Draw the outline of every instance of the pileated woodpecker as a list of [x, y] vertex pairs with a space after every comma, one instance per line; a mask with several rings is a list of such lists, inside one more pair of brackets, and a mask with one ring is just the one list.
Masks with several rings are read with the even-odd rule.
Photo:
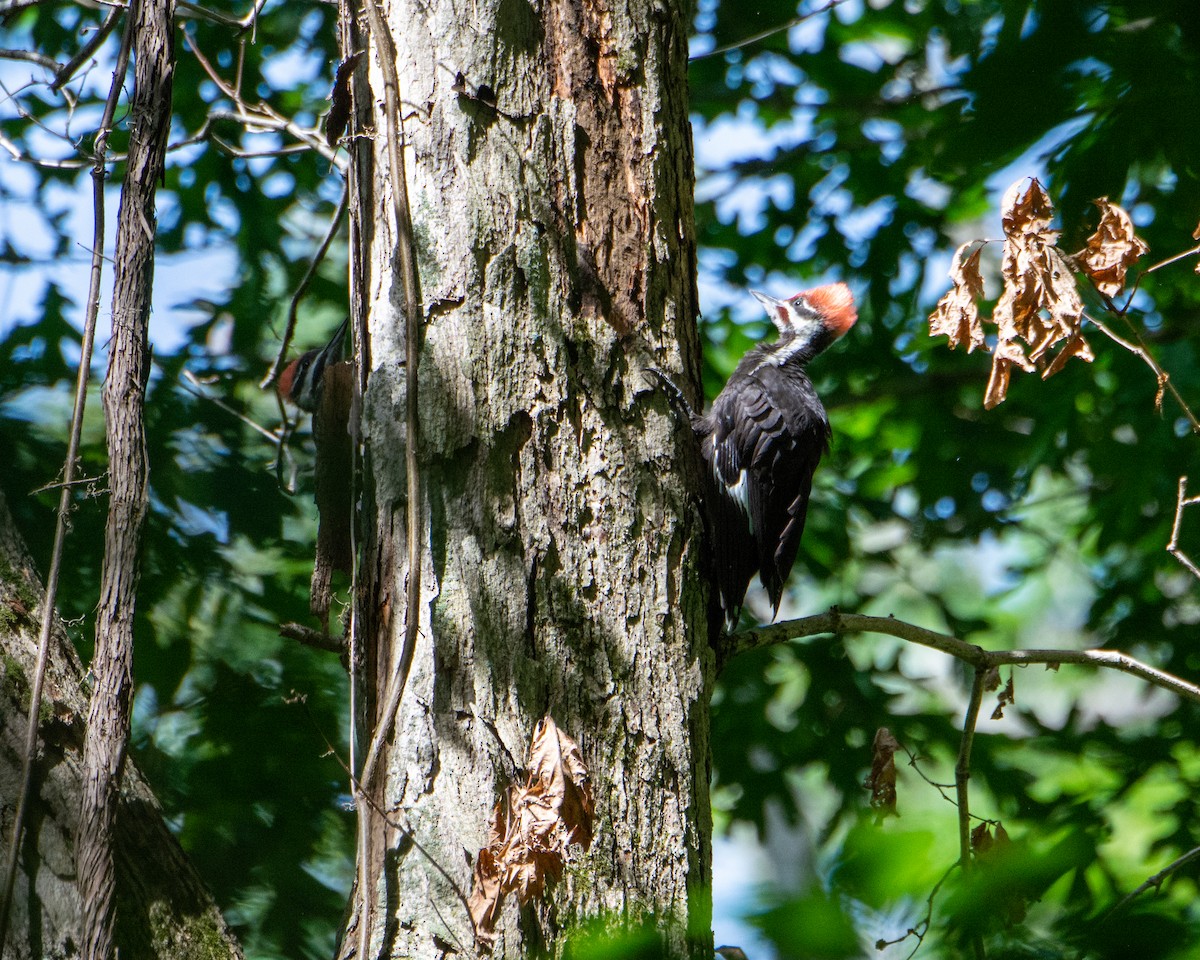
[[352, 364], [342, 361], [344, 341], [349, 321], [347, 317], [325, 347], [308, 351], [287, 365], [278, 379], [278, 391], [284, 399], [313, 414], [312, 422], [315, 445], [314, 494], [319, 516], [316, 554], [310, 590], [310, 609], [328, 630], [328, 614], [331, 603], [331, 584], [333, 571], [351, 572], [353, 560], [352, 524], [353, 442], [348, 431], [354, 381]]
[[806, 364], [849, 330], [858, 319], [851, 292], [844, 283], [817, 287], [782, 301], [754, 291], [780, 333], [777, 341], [756, 345], [742, 359], [706, 415], [692, 417], [693, 429], [700, 443], [717, 586], [727, 621], [736, 622], [750, 581], [757, 572], [777, 615], [785, 584], [795, 560], [804, 527], [814, 472], [832, 436], [825, 410], [805, 371]]
[[279, 394], [285, 399], [306, 412], [315, 412], [320, 402], [321, 390], [327, 368], [342, 360], [344, 343], [349, 321], [347, 316], [325, 347], [307, 351], [288, 364], [279, 376], [277, 387]]

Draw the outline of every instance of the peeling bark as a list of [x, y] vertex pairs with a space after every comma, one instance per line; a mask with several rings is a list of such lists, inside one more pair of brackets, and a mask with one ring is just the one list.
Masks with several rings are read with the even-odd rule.
[[[519, 778], [533, 727], [547, 713], [579, 744], [593, 777], [597, 820], [594, 844], [534, 906], [505, 908], [494, 953], [507, 957], [561, 946], [561, 933], [587, 918], [654, 919], [672, 955], [711, 956], [708, 702], [714, 671], [700, 570], [701, 527], [689, 477], [686, 432], [642, 374], [652, 363], [688, 384], [698, 382], [691, 145], [686, 92], [686, 18], [679, 6], [640, 0], [622, 5], [508, 0], [468, 8], [445, 0], [381, 3], [396, 47], [408, 148], [408, 183], [426, 312], [419, 370], [424, 531], [419, 638], [374, 800], [389, 817], [368, 817], [367, 878], [374, 906], [368, 935], [371, 956], [437, 957], [471, 948], [473, 932], [462, 901], [498, 795]], [[363, 567], [364, 683], [375, 721], [400, 655], [406, 614], [403, 330], [377, 49], [367, 56], [374, 99], [371, 206], [354, 210], [365, 248], [370, 367], [362, 414], [371, 510]], [[470, 93], [482, 85], [496, 92], [495, 106]], [[354, 954], [358, 933], [345, 938], [343, 955]]]

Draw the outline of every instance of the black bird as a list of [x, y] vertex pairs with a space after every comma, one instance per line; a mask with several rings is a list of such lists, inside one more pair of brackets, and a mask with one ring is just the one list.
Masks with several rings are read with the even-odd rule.
[[777, 615], [783, 589], [795, 561], [806, 517], [814, 473], [832, 434], [824, 407], [805, 371], [807, 363], [847, 332], [858, 319], [851, 292], [846, 284], [836, 283], [811, 289], [784, 301], [751, 291], [765, 306], [780, 335], [774, 342], [758, 344], [743, 357], [707, 414], [691, 418], [705, 467], [706, 500], [716, 580], [727, 621], [732, 625], [738, 618], [750, 580], [757, 572]]

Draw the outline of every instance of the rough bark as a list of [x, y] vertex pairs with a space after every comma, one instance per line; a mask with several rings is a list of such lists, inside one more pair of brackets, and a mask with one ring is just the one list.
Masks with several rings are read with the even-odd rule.
[[699, 569], [700, 524], [688, 476], [685, 431], [642, 373], [652, 363], [688, 384], [698, 380], [690, 128], [687, 121], [685, 12], [677, 4], [502, 0], [465, 8], [450, 0], [381, 2], [395, 47], [408, 152], [408, 180], [425, 308], [419, 384], [423, 514], [420, 630], [414, 650], [403, 651], [405, 611], [404, 333], [378, 44], [370, 52], [372, 206], [354, 211], [366, 263], [370, 369], [362, 416], [372, 512], [364, 563], [365, 693], [377, 722], [398, 664], [411, 654], [411, 665], [373, 801], [388, 817], [369, 815], [364, 834], [371, 917], [357, 916], [342, 951], [353, 955], [365, 922], [371, 956], [442, 957], [447, 950], [472, 951], [473, 929], [462, 902], [498, 796], [521, 777], [532, 730], [546, 713], [583, 747], [598, 807], [595, 842], [542, 897], [523, 910], [510, 898], [498, 925], [497, 956], [561, 949], [561, 933], [587, 918], [653, 919], [671, 955], [711, 956], [708, 702], [714, 667]]
[[173, 70], [173, 0], [142, 0], [131, 4], [128, 15], [134, 18], [132, 48], [135, 59], [135, 77], [129, 117], [130, 145], [118, 216], [109, 368], [103, 395], [106, 418], [110, 492], [92, 673], [96, 680], [88, 715], [84, 762], [84, 786], [75, 861], [83, 910], [80, 951], [85, 960], [105, 960], [113, 955], [115, 918], [115, 877], [114, 854], [118, 801], [128, 745], [132, 687], [133, 626], [140, 569], [141, 536], [148, 500], [143, 408], [150, 360], [147, 333], [153, 279], [156, 187], [163, 174], [166, 142], [170, 124]]
[[[84, 671], [61, 623], [54, 624], [39, 727], [40, 752], [34, 767], [33, 790], [8, 936], [0, 951], [7, 960], [29, 960], [77, 956], [82, 913], [73, 856], [83, 785], [83, 721], [88, 709]], [[116, 877], [118, 915], [116, 942], [123, 960], [211, 960], [242, 957], [240, 950], [212, 900], [163, 821], [160, 808], [138, 770], [127, 765], [117, 810]], [[30, 681], [35, 667], [41, 587], [0, 495], [0, 783], [0, 824], [5, 834], [12, 828], [13, 799], [21, 774], [25, 727], [30, 705]]]

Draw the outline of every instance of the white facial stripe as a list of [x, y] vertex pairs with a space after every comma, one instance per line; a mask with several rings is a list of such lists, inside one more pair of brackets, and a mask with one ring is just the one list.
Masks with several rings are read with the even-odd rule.
[[781, 366], [788, 362], [809, 345], [809, 341], [802, 336], [795, 336], [787, 344], [768, 354], [753, 368], [752, 373], [757, 371], [768, 365]]

